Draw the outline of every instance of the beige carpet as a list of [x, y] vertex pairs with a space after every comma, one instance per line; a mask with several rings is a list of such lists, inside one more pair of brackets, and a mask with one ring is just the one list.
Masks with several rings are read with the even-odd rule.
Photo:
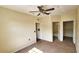
[[58, 41], [60, 40], [54, 39], [54, 42], [50, 42], [41, 40], [34, 44], [21, 50], [16, 52], [17, 53], [75, 53], [76, 52], [75, 45], [73, 43], [71, 38], [64, 38], [64, 41], [62, 42]]

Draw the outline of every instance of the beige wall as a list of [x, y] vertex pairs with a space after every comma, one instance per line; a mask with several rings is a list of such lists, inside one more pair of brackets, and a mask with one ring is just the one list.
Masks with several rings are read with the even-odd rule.
[[79, 54], [79, 7], [77, 10], [77, 17], [76, 26], [77, 24], [76, 29], [76, 49]]
[[40, 20], [40, 39], [41, 39], [52, 42], [52, 24], [50, 16], [43, 16], [45, 17], [41, 17]]
[[64, 21], [69, 21], [77, 19], [76, 18], [76, 9], [65, 13], [61, 15], [61, 20]]
[[61, 20], [61, 16], [59, 15], [51, 15], [51, 21], [54, 22], [60, 22]]
[[[1, 8], [0, 6], [0, 52], [13, 52], [25, 47], [32, 44], [36, 42], [36, 39], [35, 34], [36, 36], [35, 32], [34, 34], [35, 26], [36, 17], [26, 14], [21, 13], [14, 11], [4, 8]], [[30, 41], [28, 40], [30, 37]]]
[[[52, 42], [53, 40], [53, 29], [52, 22], [59, 22], [61, 19], [62, 18], [58, 15], [54, 16], [56, 15], [53, 16], [53, 15], [49, 16], [46, 16], [38, 18], [41, 20], [39, 20], [40, 24], [40, 39], [41, 39]], [[58, 34], [58, 36], [59, 36], [59, 35]]]

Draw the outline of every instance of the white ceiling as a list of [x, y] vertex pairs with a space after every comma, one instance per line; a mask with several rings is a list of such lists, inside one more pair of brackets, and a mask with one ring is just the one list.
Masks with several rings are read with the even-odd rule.
[[[31, 13], [28, 11], [38, 11], [37, 5], [4, 5], [0, 7], [3, 7], [14, 10], [25, 13], [31, 14], [36, 16], [38, 13]], [[63, 13], [67, 13], [65, 12], [70, 11], [75, 9], [79, 6], [77, 5], [46, 5], [44, 6], [48, 9], [49, 8], [55, 8], [55, 10], [51, 11], [51, 14], [54, 15], [59, 15]]]

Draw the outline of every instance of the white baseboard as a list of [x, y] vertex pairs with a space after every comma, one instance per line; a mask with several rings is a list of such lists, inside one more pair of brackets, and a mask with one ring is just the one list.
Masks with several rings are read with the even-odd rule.
[[26, 44], [18, 48], [14, 51], [10, 52], [13, 53], [14, 53], [20, 50], [22, 50], [22, 49], [27, 47], [37, 42], [35, 41], [32, 42], [27, 45]]

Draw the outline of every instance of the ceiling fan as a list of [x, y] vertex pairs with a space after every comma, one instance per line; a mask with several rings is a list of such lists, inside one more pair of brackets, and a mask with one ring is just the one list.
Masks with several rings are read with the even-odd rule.
[[55, 9], [56, 8], [51, 8], [47, 9], [43, 8], [46, 6], [41, 5], [43, 6], [37, 6], [37, 7], [39, 11], [30, 11], [31, 13], [34, 12], [40, 12], [36, 15], [38, 16], [42, 14], [40, 13], [48, 15], [51, 14], [47, 11], [51, 11]]

